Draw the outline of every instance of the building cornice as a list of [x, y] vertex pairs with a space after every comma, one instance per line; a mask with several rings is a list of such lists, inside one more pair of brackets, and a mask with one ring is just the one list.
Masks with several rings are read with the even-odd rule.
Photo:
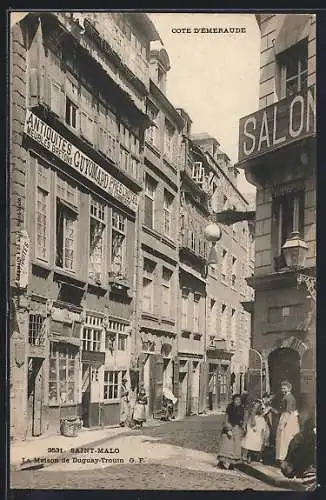
[[[297, 286], [297, 278], [298, 270], [286, 269], [281, 271], [277, 272], [270, 273], [259, 276], [255, 275], [247, 278], [245, 278], [248, 285], [257, 291], [272, 290]], [[316, 267], [303, 268], [305, 269], [299, 270], [303, 273], [311, 276], [315, 276], [316, 271]]]

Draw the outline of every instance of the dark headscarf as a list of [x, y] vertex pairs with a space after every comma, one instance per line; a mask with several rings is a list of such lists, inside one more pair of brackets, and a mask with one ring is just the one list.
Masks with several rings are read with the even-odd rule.
[[234, 405], [234, 401], [237, 397], [241, 399], [241, 395], [236, 394], [232, 396], [232, 401], [228, 406], [226, 411], [228, 419], [228, 422], [233, 426], [237, 425], [241, 426], [243, 424], [244, 420], [244, 407], [242, 404], [238, 406]]

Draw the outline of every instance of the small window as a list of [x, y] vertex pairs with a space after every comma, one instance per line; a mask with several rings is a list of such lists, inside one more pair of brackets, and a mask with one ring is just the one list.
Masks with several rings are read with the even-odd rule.
[[77, 129], [77, 118], [78, 108], [67, 96], [66, 101], [66, 107], [65, 120], [67, 124], [71, 127], [75, 129]]

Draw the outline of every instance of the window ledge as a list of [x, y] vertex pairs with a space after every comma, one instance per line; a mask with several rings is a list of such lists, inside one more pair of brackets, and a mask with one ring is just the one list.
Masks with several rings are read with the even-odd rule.
[[161, 320], [162, 323], [168, 324], [172, 326], [175, 326], [175, 320], [167, 317], [162, 317]]
[[176, 249], [176, 244], [174, 240], [170, 237], [166, 235], [163, 235], [162, 238], [162, 242], [166, 244], [171, 247], [171, 248]]
[[120, 404], [120, 399], [115, 399], [117, 400], [105, 400], [101, 403], [99, 404], [107, 405]]
[[[57, 402], [55, 403], [48, 402], [48, 407], [55, 408], [73, 407], [75, 407], [81, 404], [82, 403], [77, 402], [61, 403], [61, 404]], [[69, 418], [68, 416], [67, 418]]]
[[[159, 149], [153, 144], [146, 140], [145, 143], [148, 148], [149, 149], [155, 154], [159, 157], [161, 156], [161, 153]], [[145, 155], [146, 157], [146, 153], [145, 151]]]
[[50, 273], [52, 270], [48, 263], [38, 260], [34, 260], [32, 263], [32, 267], [35, 267], [42, 270], [45, 273]]
[[146, 312], [142, 312], [141, 317], [142, 315], [142, 319], [147, 319], [157, 322], [159, 322], [159, 317], [156, 315], [152, 313]]
[[85, 288], [87, 282], [76, 277], [76, 273], [74, 272], [70, 272], [60, 268], [56, 267], [54, 271], [54, 281], [60, 281], [60, 277], [61, 278], [65, 279], [67, 284], [74, 284], [79, 287], [81, 288]]
[[175, 166], [175, 162], [174, 161], [169, 159], [164, 153], [163, 155], [163, 160], [165, 164], [169, 167], [170, 167], [176, 174], [177, 170]]
[[145, 224], [143, 224], [142, 227], [143, 231], [151, 235], [157, 239], [161, 239], [161, 237], [160, 233], [155, 230], [156, 229], [151, 228]]

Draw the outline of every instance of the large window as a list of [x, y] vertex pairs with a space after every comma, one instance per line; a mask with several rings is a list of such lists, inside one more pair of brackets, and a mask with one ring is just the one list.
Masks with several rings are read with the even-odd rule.
[[275, 258], [278, 259], [276, 265], [281, 267], [285, 265], [284, 259], [282, 253], [282, 246], [285, 242], [292, 232], [299, 232], [302, 238], [304, 235], [304, 191], [295, 191], [297, 192], [292, 192], [279, 196], [273, 198], [273, 211], [274, 219], [273, 238], [276, 243], [275, 247]]
[[152, 313], [154, 312], [154, 271], [156, 266], [155, 262], [145, 258], [143, 265], [143, 287], [142, 298], [143, 312]]
[[173, 196], [166, 190], [164, 190], [164, 194], [163, 215], [163, 231], [165, 235], [171, 237], [172, 232], [171, 228], [172, 214]]
[[106, 350], [115, 351], [127, 351], [128, 341], [127, 324], [115, 319], [110, 319], [109, 322], [107, 330], [106, 328], [105, 348]]
[[125, 216], [121, 213], [114, 209], [112, 209], [112, 238], [111, 261], [111, 272], [115, 275], [123, 276], [126, 277], [126, 247], [127, 225], [127, 220]]
[[91, 315], [86, 315], [85, 324], [82, 329], [82, 350], [89, 351], [103, 351], [103, 326], [102, 328], [103, 318]]
[[204, 175], [205, 173], [204, 168], [202, 162], [194, 162], [193, 164], [192, 173], [192, 177], [195, 182], [200, 186], [203, 186], [204, 180]]
[[49, 403], [50, 405], [73, 404], [77, 402], [77, 398], [78, 358], [78, 349], [74, 346], [70, 346], [54, 342], [50, 342], [49, 369], [49, 384], [48, 389]]
[[94, 120], [93, 118], [95, 110], [93, 103], [93, 96], [85, 87], [81, 87], [80, 101], [81, 105], [80, 120], [80, 125], [81, 135], [86, 139], [92, 144], [94, 144], [95, 126]]
[[222, 304], [221, 309], [221, 337], [222, 339], [226, 339], [227, 337], [227, 308], [225, 304]]
[[90, 238], [89, 261], [89, 275], [95, 282], [102, 282], [105, 272], [105, 260], [104, 256], [105, 242], [105, 205], [99, 201], [91, 198], [90, 207]]
[[162, 316], [169, 318], [171, 317], [171, 307], [172, 299], [171, 301], [172, 291], [172, 278], [173, 272], [167, 268], [163, 267], [162, 276]]
[[145, 201], [144, 214], [144, 224], [150, 228], [154, 228], [154, 224], [155, 202], [155, 197], [156, 187], [157, 183], [150, 176], [146, 175], [145, 182], [145, 198], [144, 203]]
[[40, 346], [45, 344], [46, 338], [46, 321], [45, 317], [39, 314], [29, 314], [29, 344], [36, 345]]
[[232, 286], [235, 286], [237, 282], [237, 259], [234, 257], [232, 257], [232, 269], [231, 282]]
[[115, 400], [119, 399], [120, 395], [119, 393], [120, 381], [120, 372], [118, 371], [111, 371], [105, 370], [104, 373], [104, 400]]
[[308, 69], [308, 47], [307, 40], [305, 40], [287, 50], [279, 56], [279, 60], [281, 68], [281, 98], [289, 97], [298, 92], [300, 92], [307, 87]]
[[234, 344], [236, 340], [237, 326], [237, 313], [235, 309], [233, 307], [231, 310], [231, 340], [232, 344]]
[[36, 206], [36, 257], [46, 262], [49, 260], [49, 202], [50, 180], [50, 169], [38, 162], [37, 171], [37, 183]]
[[78, 209], [78, 195], [76, 186], [70, 183], [59, 176], [57, 176], [57, 200], [56, 207], [57, 211], [56, 216], [56, 265], [66, 270], [75, 271], [76, 261], [77, 233]]
[[215, 299], [211, 298], [210, 301], [209, 321], [209, 330], [214, 339], [217, 332], [217, 303]]

